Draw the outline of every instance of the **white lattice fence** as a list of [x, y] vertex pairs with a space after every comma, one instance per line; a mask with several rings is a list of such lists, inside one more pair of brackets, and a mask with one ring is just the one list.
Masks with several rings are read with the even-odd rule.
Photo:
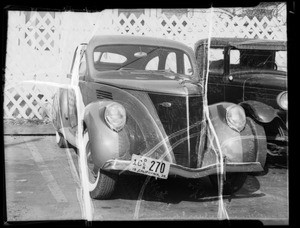
[[[276, 18], [269, 19], [264, 16], [261, 21], [256, 18], [251, 19], [247, 17], [234, 17], [227, 14], [223, 14], [219, 11], [214, 13], [210, 20], [210, 10], [196, 11], [192, 14], [178, 16], [174, 15], [156, 14], [153, 8], [140, 15], [131, 14], [127, 17], [124, 13], [118, 14], [118, 10], [108, 10], [96, 13], [52, 12], [10, 12], [9, 19], [5, 83], [4, 118], [37, 118], [41, 119], [48, 116], [47, 102], [52, 102], [52, 97], [56, 89], [48, 86], [28, 85], [20, 83], [25, 80], [32, 80], [48, 82], [70, 83], [66, 77], [75, 48], [79, 43], [86, 42], [95, 34], [122, 34], [126, 35], [162, 37], [182, 42], [193, 48], [195, 42], [200, 39], [208, 37], [209, 24], [212, 23], [212, 36], [219, 37], [241, 37], [286, 40], [286, 27]], [[47, 111], [42, 113], [41, 110]]]
[[195, 42], [208, 36], [209, 24], [212, 23], [212, 36], [219, 37], [233, 37], [250, 38], [273, 39], [286, 40], [286, 26], [282, 25], [282, 23], [275, 18], [269, 20], [266, 16], [260, 21], [256, 18], [251, 19], [246, 16], [241, 18], [236, 16], [232, 17], [228, 16], [224, 17], [218, 13], [213, 14], [211, 21], [210, 18], [210, 10], [206, 10], [208, 11], [200, 14], [194, 14], [192, 18], [186, 15], [179, 17], [174, 15], [170, 18], [163, 14], [161, 16], [157, 17], [150, 16], [143, 14], [137, 17], [132, 13], [128, 18], [123, 14], [121, 14], [114, 19], [112, 29], [113, 30], [120, 34], [135, 35], [145, 35], [163, 37], [175, 40], [180, 41], [192, 47], [193, 47]]
[[207, 37], [208, 27], [208, 19], [207, 15], [201, 15], [193, 18], [185, 16], [185, 15], [179, 18], [174, 15], [170, 18], [163, 14], [159, 17], [150, 16], [143, 14], [138, 17], [132, 14], [127, 18], [122, 12], [119, 16], [115, 16], [111, 29], [116, 33], [126, 35], [142, 35], [159, 37], [163, 37], [169, 39], [180, 41], [190, 46], [193, 46], [194, 42], [202, 38]]
[[43, 119], [48, 112], [47, 105], [51, 101], [55, 88], [25, 83], [22, 82], [29, 80], [44, 81], [53, 81], [60, 82], [57, 57], [59, 51], [58, 41], [59, 43], [59, 35], [56, 31], [60, 22], [54, 15], [48, 12], [32, 12], [28, 13], [15, 11], [9, 13], [9, 21], [7, 45], [6, 67], [4, 95], [4, 118], [36, 118]]

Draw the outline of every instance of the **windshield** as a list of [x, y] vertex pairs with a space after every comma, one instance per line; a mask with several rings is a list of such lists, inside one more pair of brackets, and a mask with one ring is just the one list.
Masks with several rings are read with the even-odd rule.
[[[282, 71], [287, 72], [287, 51], [263, 50], [243, 49], [239, 49], [231, 48], [229, 52], [230, 59], [229, 72], [250, 71], [272, 70], [273, 71]], [[225, 58], [224, 54], [226, 49], [222, 48], [212, 47], [210, 50], [209, 67], [210, 73], [217, 74], [223, 74], [225, 69]]]
[[155, 46], [133, 45], [107, 45], [105, 46], [100, 46], [95, 49], [93, 54], [94, 62], [95, 69], [99, 71], [122, 70], [138, 70], [155, 72], [155, 71], [159, 72], [163, 71], [173, 73], [189, 76], [193, 75], [193, 69], [191, 64], [190, 59], [186, 53], [181, 50]]
[[258, 50], [238, 49], [231, 49], [229, 55], [230, 53], [230, 72], [245, 71], [263, 70], [282, 71], [287, 71], [287, 51], [262, 50]]

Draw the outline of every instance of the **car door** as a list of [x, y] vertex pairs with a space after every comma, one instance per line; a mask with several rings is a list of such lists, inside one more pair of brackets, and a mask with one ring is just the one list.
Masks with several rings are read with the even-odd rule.
[[[207, 62], [209, 65], [209, 70], [207, 86], [207, 94], [208, 104], [213, 104], [225, 100], [224, 93], [224, 84], [223, 79], [225, 70], [224, 57], [224, 47], [220, 46], [211, 46], [208, 51], [208, 47], [207, 40], [204, 40], [197, 44], [195, 53], [198, 67], [200, 74], [200, 80], [205, 80], [207, 69]], [[209, 63], [208, 60], [208, 53], [209, 55]]]
[[[77, 134], [76, 133], [78, 122], [78, 117], [77, 102], [78, 96], [82, 96], [78, 98], [81, 102], [81, 97], [84, 102], [84, 98], [85, 78], [87, 64], [86, 63], [86, 53], [85, 55], [86, 45], [84, 44], [80, 44], [82, 45], [79, 45], [75, 53], [72, 66], [70, 72], [71, 73], [67, 76], [71, 79], [71, 85], [73, 86], [68, 89], [68, 116], [71, 129], [70, 130], [73, 135]], [[76, 89], [78, 85], [79, 87], [79, 94], [76, 94], [75, 87]]]
[[208, 104], [213, 104], [219, 102], [224, 101], [225, 98], [224, 89], [225, 65], [226, 61], [224, 53], [225, 53], [224, 47], [222, 47], [212, 46], [209, 51], [209, 66], [208, 85], [207, 94], [208, 100]]
[[233, 49], [229, 48], [228, 51], [228, 62], [226, 72], [223, 79], [224, 85], [224, 100], [228, 102], [239, 103], [243, 101], [244, 94], [244, 87], [245, 83], [249, 76], [246, 74], [241, 73], [241, 63], [240, 65], [241, 58], [240, 60], [241, 55], [244, 55], [237, 49]]

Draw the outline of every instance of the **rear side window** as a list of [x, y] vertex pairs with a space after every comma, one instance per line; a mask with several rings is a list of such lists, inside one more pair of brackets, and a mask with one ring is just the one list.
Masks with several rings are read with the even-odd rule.
[[157, 55], [156, 57], [155, 57], [149, 61], [145, 68], [147, 70], [158, 70], [159, 58]]
[[192, 68], [191, 63], [187, 55], [185, 53], [184, 55], [184, 74], [187, 75], [192, 75], [193, 73], [193, 72]]
[[174, 52], [170, 52], [167, 56], [165, 66], [165, 70], [170, 71], [177, 73], [177, 66], [176, 53]]
[[278, 68], [278, 70], [283, 71], [287, 71], [287, 51], [277, 51], [276, 54], [275, 58], [275, 62]]

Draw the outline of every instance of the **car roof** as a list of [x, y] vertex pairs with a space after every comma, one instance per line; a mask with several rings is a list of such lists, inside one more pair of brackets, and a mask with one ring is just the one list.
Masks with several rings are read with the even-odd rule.
[[100, 45], [110, 45], [125, 44], [140, 45], [144, 45], [159, 46], [166, 47], [183, 50], [191, 54], [193, 54], [192, 48], [180, 42], [171, 40], [170, 39], [160, 38], [145, 36], [141, 36], [121, 35], [97, 35], [92, 38], [88, 44], [89, 48], [95, 49], [94, 48]]
[[[286, 50], [287, 46], [286, 41], [278, 40], [257, 39], [251, 38], [222, 38], [212, 37], [210, 41], [210, 45], [213, 46], [223, 47], [230, 46], [235, 47], [241, 49], [250, 49], [269, 50]], [[200, 45], [208, 42], [208, 38], [204, 39], [202, 39], [195, 43], [195, 49]]]

